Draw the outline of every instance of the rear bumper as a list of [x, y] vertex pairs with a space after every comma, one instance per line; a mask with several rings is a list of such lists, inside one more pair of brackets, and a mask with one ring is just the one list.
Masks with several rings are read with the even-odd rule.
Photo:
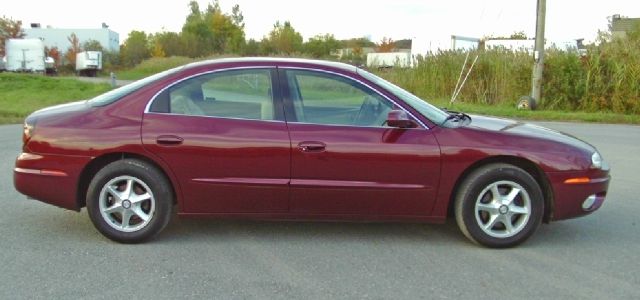
[[606, 197], [610, 180], [609, 170], [590, 170], [579, 172], [560, 172], [547, 174], [553, 189], [554, 200], [553, 215], [552, 220], [560, 220], [578, 217], [592, 213], [601, 207]]
[[17, 191], [31, 198], [50, 204], [76, 211], [80, 209], [77, 202], [78, 179], [82, 170], [91, 159], [90, 157], [41, 154], [21, 153], [16, 160], [14, 171], [14, 186]]

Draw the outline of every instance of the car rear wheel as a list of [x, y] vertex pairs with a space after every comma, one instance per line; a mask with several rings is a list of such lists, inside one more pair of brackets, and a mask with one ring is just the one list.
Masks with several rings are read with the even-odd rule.
[[132, 159], [125, 159], [110, 163], [103, 168], [95, 175], [90, 184], [87, 195], [87, 209], [94, 226], [104, 235], [110, 239], [124, 243], [136, 243], [145, 241], [156, 235], [168, 224], [173, 212], [173, 194], [170, 183], [161, 171], [154, 166], [140, 160]]
[[515, 166], [507, 164], [492, 164], [480, 168], [474, 171], [462, 182], [457, 192], [455, 202], [455, 214], [456, 220], [462, 232], [472, 241], [485, 246], [497, 248], [511, 247], [521, 243], [531, 236], [541, 223], [544, 209], [544, 200], [540, 186], [530, 174]]

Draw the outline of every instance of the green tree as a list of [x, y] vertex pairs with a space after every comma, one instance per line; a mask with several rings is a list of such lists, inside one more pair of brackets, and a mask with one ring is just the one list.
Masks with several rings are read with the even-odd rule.
[[194, 58], [197, 57], [201, 57], [208, 53], [203, 45], [204, 42], [202, 40], [199, 36], [193, 33], [185, 32], [180, 33], [180, 41], [181, 55]]
[[152, 42], [151, 56], [154, 57], [166, 57], [166, 54], [161, 44], [156, 40]]
[[376, 52], [385, 53], [390, 52], [394, 52], [396, 47], [394, 41], [390, 38], [384, 37], [381, 41], [376, 50]]
[[340, 42], [331, 34], [326, 34], [324, 35], [318, 35], [309, 39], [304, 45], [305, 52], [311, 55], [316, 58], [320, 58], [329, 57], [331, 53], [340, 48]]
[[116, 69], [120, 66], [121, 62], [121, 59], [120, 54], [118, 51], [106, 50], [104, 51], [103, 52], [103, 69], [106, 70], [112, 71]]
[[213, 52], [217, 53], [232, 52], [239, 52], [241, 47], [244, 42], [244, 33], [235, 25], [230, 17], [222, 13], [220, 10], [216, 10], [211, 17], [210, 29], [213, 34]]
[[258, 55], [263, 56], [268, 56], [273, 54], [277, 52], [273, 46], [269, 39], [269, 37], [265, 36], [259, 43], [259, 48]]
[[209, 5], [207, 11], [202, 12], [197, 1], [190, 1], [189, 5], [190, 11], [182, 28], [181, 36], [185, 54], [190, 57], [196, 57], [203, 56], [212, 52], [213, 50], [213, 34], [208, 23], [211, 23], [211, 15], [216, 11], [217, 1]]
[[80, 47], [85, 51], [99, 51], [103, 52], [104, 50], [103, 46], [96, 40], [90, 39], [81, 44], [83, 45]]
[[228, 40], [226, 47], [227, 52], [238, 53], [242, 53], [243, 48], [246, 44], [245, 33], [244, 29], [245, 29], [244, 17], [242, 13], [238, 4], [235, 4], [232, 9], [232, 15], [228, 16], [231, 20], [232, 25], [231, 29], [229, 33]]
[[410, 39], [401, 39], [403, 40], [398, 40], [394, 42], [394, 45], [396, 49], [411, 49], [412, 44], [412, 40]]
[[126, 66], [133, 66], [140, 63], [141, 61], [150, 57], [151, 56], [151, 52], [149, 48], [148, 38], [147, 34], [143, 31], [136, 31], [134, 30], [129, 33], [128, 37], [125, 41], [121, 48], [120, 54], [122, 63]]
[[164, 53], [166, 57], [177, 56], [188, 56], [185, 52], [181, 35], [175, 32], [161, 32], [149, 36], [150, 44], [154, 46], [154, 48], [160, 48]]
[[[296, 52], [300, 52], [302, 49], [302, 43], [303, 39], [301, 34], [295, 30], [288, 20], [281, 24], [279, 21], [274, 24], [274, 27], [266, 39], [267, 44], [268, 42], [268, 47], [273, 53], [290, 55]], [[263, 44], [265, 41], [263, 39]]]
[[10, 18], [4, 16], [0, 18], [0, 56], [5, 56], [5, 41], [8, 39], [20, 38], [24, 38], [25, 34], [22, 28], [22, 21], [18, 20], [14, 20]]
[[193, 1], [189, 2], [190, 12], [183, 26], [181, 36], [188, 52], [188, 56], [195, 57], [208, 55], [214, 53], [241, 53], [241, 50], [245, 43], [244, 22], [244, 17], [238, 5], [233, 6], [231, 14], [223, 13], [217, 0], [214, 0], [208, 5], [206, 10], [201, 11], [197, 2]]
[[70, 66], [75, 67], [77, 53], [81, 52], [82, 50], [79, 39], [78, 38], [75, 33], [73, 33], [67, 38], [71, 45], [70, 46], [65, 53], [64, 57], [65, 59], [65, 64]]
[[254, 39], [249, 39], [240, 53], [244, 56], [257, 56], [261, 54], [260, 49], [261, 45], [262, 44]]
[[365, 37], [360, 37], [362, 38], [354, 38], [346, 40], [341, 40], [342, 45], [343, 46], [341, 47], [354, 49], [355, 48], [363, 48], [370, 47], [372, 48], [376, 46], [376, 44]]
[[520, 31], [518, 32], [514, 32], [509, 38], [510, 39], [525, 40], [529, 39], [524, 31]]
[[232, 13], [231, 17], [234, 25], [235, 25], [243, 29], [244, 29], [244, 17], [240, 9], [240, 7], [237, 3], [236, 5], [234, 5], [232, 9]]

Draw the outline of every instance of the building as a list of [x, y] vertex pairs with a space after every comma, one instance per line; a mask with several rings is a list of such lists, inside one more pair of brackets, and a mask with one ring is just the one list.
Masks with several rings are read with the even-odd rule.
[[483, 39], [473, 37], [469, 37], [456, 35], [451, 35], [451, 50], [474, 50], [478, 48], [482, 40]]
[[68, 39], [73, 33], [77, 36], [81, 44], [89, 40], [95, 40], [99, 42], [105, 50], [119, 52], [119, 34], [116, 32], [109, 29], [107, 25], [103, 23], [101, 28], [91, 29], [73, 29], [53, 28], [49, 27], [45, 28], [40, 27], [40, 24], [35, 23], [31, 24], [31, 28], [24, 29], [25, 34], [25, 38], [37, 38], [42, 39], [46, 47], [50, 48], [57, 47], [59, 51], [64, 52], [72, 46]]
[[[524, 51], [533, 55], [535, 43], [535, 39], [522, 39], [500, 38], [480, 38], [451, 35], [451, 48], [449, 49], [455, 51], [460, 50], [464, 51], [477, 49], [484, 50], [499, 49], [513, 51]], [[586, 53], [586, 46], [583, 44], [584, 38], [578, 39], [557, 40], [551, 41], [549, 40], [545, 41], [545, 49], [552, 49], [570, 52], [576, 51], [582, 55]]]
[[625, 38], [627, 33], [635, 29], [640, 29], [640, 18], [632, 18], [622, 17], [619, 15], [613, 15], [611, 19], [611, 33], [614, 38]]
[[365, 56], [370, 53], [374, 53], [376, 48], [372, 47], [362, 47], [358, 49], [359, 53], [356, 53], [356, 48], [343, 48], [337, 49], [334, 51], [332, 51], [331, 55], [335, 56], [339, 59], [341, 59], [346, 56], [355, 55], [353, 54], [363, 55]]

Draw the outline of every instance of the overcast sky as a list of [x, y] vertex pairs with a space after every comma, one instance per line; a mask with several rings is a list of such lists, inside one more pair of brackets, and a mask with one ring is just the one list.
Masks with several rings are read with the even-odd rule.
[[[394, 39], [415, 38], [434, 40], [448, 40], [452, 34], [474, 37], [508, 35], [517, 31], [523, 31], [530, 37], [534, 37], [536, 0], [444, 0], [439, 1], [421, 0], [368, 0], [364, 1], [342, 0], [315, 0], [311, 1], [295, 0], [220, 0], [222, 10], [230, 13], [233, 4], [239, 4], [245, 18], [247, 38], [260, 39], [269, 32], [277, 20], [289, 20], [297, 31], [301, 32], [305, 39], [318, 34], [332, 33], [339, 39], [367, 36], [376, 42], [386, 36]], [[180, 31], [188, 11], [188, 0], [107, 0], [103, 1], [39, 0], [6, 0], [0, 7], [0, 14], [20, 20], [27, 26], [31, 23], [40, 23], [43, 27], [48, 25], [60, 28], [99, 28], [102, 22], [107, 23], [111, 29], [119, 33], [122, 43], [131, 30], [143, 30], [149, 33], [161, 31]], [[640, 0], [607, 0], [599, 1], [577, 0], [547, 0], [547, 39], [554, 41], [582, 38], [591, 41], [595, 39], [598, 30], [605, 30], [607, 26], [607, 17], [614, 14], [632, 17], [640, 17]], [[205, 8], [208, 1], [200, 0], [201, 9]]]

